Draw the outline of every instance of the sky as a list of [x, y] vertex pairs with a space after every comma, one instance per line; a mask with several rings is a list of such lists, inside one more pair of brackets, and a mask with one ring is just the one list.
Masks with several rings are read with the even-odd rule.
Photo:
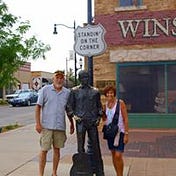
[[[43, 0], [3, 0], [6, 4], [8, 6], [9, 12], [16, 16], [21, 17], [21, 20], [24, 21], [29, 20], [31, 25], [30, 34], [36, 36], [40, 40], [46, 44], [50, 44], [52, 50], [46, 53], [46, 61], [41, 58], [37, 59], [36, 61], [30, 60], [31, 64], [31, 71], [40, 71], [53, 72], [57, 70], [57, 69], [66, 70], [66, 60], [69, 60], [69, 50], [73, 50], [74, 38], [74, 30], [61, 26], [57, 26], [58, 34], [53, 36], [54, 24], [63, 24], [73, 28], [75, 19], [76, 26], [83, 26], [83, 23], [87, 23], [87, 0], [49, 0], [51, 1]], [[70, 60], [71, 61], [67, 61], [68, 68], [74, 68], [74, 60]], [[80, 58], [83, 58], [77, 54], [77, 64]], [[93, 6], [93, 0], [92, 3]], [[76, 66], [79, 67], [79, 65]]]

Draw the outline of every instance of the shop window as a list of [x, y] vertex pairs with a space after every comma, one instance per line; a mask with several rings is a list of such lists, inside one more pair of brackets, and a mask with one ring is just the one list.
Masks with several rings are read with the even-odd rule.
[[176, 75], [176, 65], [163, 64], [153, 65], [125, 66], [119, 67], [119, 71], [120, 75], [119, 80], [119, 87], [123, 85], [123, 91], [119, 91], [120, 97], [125, 100], [129, 112], [134, 113], [176, 113], [176, 77], [173, 75]]
[[176, 75], [175, 77], [176, 73], [176, 65], [169, 65], [167, 69], [168, 70], [167, 75], [168, 90], [167, 94], [169, 95], [167, 95], [168, 99], [168, 112], [172, 113], [176, 113]]
[[132, 6], [141, 6], [142, 4], [142, 0], [120, 0], [120, 5], [121, 7]]

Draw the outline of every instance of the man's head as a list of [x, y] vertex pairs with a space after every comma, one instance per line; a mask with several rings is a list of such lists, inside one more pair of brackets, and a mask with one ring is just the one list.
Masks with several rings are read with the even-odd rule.
[[64, 83], [64, 71], [58, 70], [54, 72], [53, 77], [53, 84], [55, 88], [55, 89], [60, 90], [62, 87]]
[[54, 73], [54, 76], [57, 76], [64, 77], [64, 71], [60, 70], [56, 70]]
[[89, 75], [87, 71], [83, 70], [81, 70], [78, 75], [79, 76], [79, 80], [82, 85], [88, 85], [89, 77]]

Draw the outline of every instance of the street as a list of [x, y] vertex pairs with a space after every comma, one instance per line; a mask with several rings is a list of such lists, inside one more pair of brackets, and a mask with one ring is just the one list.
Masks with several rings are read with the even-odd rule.
[[12, 125], [18, 123], [20, 125], [27, 125], [31, 124], [35, 122], [35, 106], [28, 106], [18, 107], [4, 106], [0, 106], [0, 126]]

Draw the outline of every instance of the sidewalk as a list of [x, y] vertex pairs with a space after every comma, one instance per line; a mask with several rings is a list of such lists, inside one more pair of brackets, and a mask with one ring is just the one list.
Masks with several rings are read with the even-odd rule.
[[[128, 175], [129, 176], [176, 176], [176, 130], [130, 130], [130, 141], [126, 148], [124, 155], [125, 165], [125, 171], [124, 176]], [[30, 125], [15, 130], [4, 133], [0, 133], [0, 176], [37, 176], [38, 170], [38, 153], [40, 149], [39, 146], [39, 136], [34, 129], [34, 125]], [[68, 135], [68, 137], [65, 148], [61, 150], [61, 158], [58, 171], [58, 176], [69, 176], [69, 172], [72, 165], [72, 156], [76, 151], [76, 139], [75, 135]], [[104, 162], [105, 172], [105, 176], [115, 176], [114, 169], [111, 160], [111, 156], [107, 148], [106, 143], [102, 138], [101, 132], [100, 137], [102, 153], [102, 157]], [[52, 154], [50, 151], [48, 156], [47, 161], [45, 176], [51, 176], [52, 160]], [[153, 157], [152, 153], [156, 153]], [[161, 152], [156, 152], [159, 150]]]

